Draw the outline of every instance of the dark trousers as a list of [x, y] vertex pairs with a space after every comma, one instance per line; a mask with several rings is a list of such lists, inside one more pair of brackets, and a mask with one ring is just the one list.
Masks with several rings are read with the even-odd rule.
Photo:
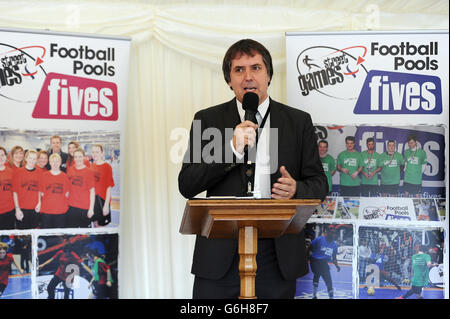
[[66, 214], [51, 214], [41, 213], [41, 228], [62, 228], [66, 227]]
[[22, 221], [16, 220], [16, 224], [18, 229], [33, 229], [37, 227], [38, 225], [38, 215], [35, 211], [34, 209], [22, 209], [23, 215]]
[[361, 196], [366, 197], [377, 197], [379, 194], [379, 186], [377, 185], [370, 185], [362, 184], [361, 187]]
[[0, 230], [10, 230], [15, 228], [15, 220], [16, 222], [15, 213], [15, 209], [14, 209], [11, 211], [0, 214]]
[[333, 288], [332, 277], [331, 278], [330, 268], [327, 261], [328, 260], [311, 258], [310, 263], [311, 271], [312, 271], [314, 275], [313, 280], [313, 284], [315, 283], [318, 285], [320, 277], [322, 277], [326, 285], [327, 289], [329, 293], [332, 292]]
[[[255, 294], [258, 299], [290, 299], [294, 298], [296, 289], [296, 280], [285, 280], [279, 268], [273, 239], [258, 239], [257, 269], [255, 281]], [[240, 294], [240, 280], [238, 267], [239, 261], [239, 254], [236, 252], [233, 262], [225, 276], [217, 280], [203, 278], [196, 276], [194, 281], [193, 294], [193, 299], [236, 299]]]
[[91, 221], [87, 216], [87, 214], [88, 210], [69, 206], [69, 209], [67, 213], [66, 220], [66, 227], [69, 228], [86, 228], [90, 226]]
[[65, 281], [54, 275], [47, 287], [48, 297], [48, 299], [55, 299], [55, 290], [57, 285], [62, 282], [64, 290], [64, 299], [69, 299], [70, 292], [70, 288], [68, 287], [67, 286]]
[[359, 197], [360, 195], [360, 186], [346, 186], [340, 185], [340, 196], [353, 197]]
[[94, 216], [92, 217], [92, 221], [97, 221], [99, 226], [104, 226], [108, 225], [111, 221], [111, 207], [110, 209], [110, 213], [106, 216], [103, 215], [103, 207], [105, 204], [105, 200], [98, 195], [97, 194], [95, 198], [94, 211]]

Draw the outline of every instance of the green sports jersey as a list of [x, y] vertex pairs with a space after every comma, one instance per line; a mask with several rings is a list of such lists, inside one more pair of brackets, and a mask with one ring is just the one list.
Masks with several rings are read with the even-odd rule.
[[329, 187], [329, 192], [333, 191], [332, 190], [332, 176], [331, 172], [336, 170], [336, 163], [333, 157], [328, 154], [326, 156], [322, 158], [323, 157], [320, 158], [322, 163], [325, 174], [327, 177], [327, 179]]
[[[363, 152], [362, 151], [361, 156], [363, 164], [363, 172], [367, 173], [368, 175], [371, 171], [372, 172], [378, 168], [380, 165], [381, 167], [380, 160], [380, 156], [381, 155], [374, 151], [371, 155], [367, 150]], [[367, 179], [362, 173], [362, 179], [361, 184], [366, 185], [378, 185], [378, 174], [375, 174], [371, 179]]]
[[418, 253], [412, 256], [412, 262], [413, 276], [411, 280], [411, 283], [413, 286], [424, 287], [428, 285], [429, 271], [427, 263], [431, 262], [431, 258], [429, 254], [423, 253]]
[[358, 151], [350, 152], [346, 150], [346, 151], [341, 152], [338, 156], [337, 160], [337, 164], [341, 166], [341, 168], [346, 168], [350, 171], [347, 175], [340, 171], [340, 184], [343, 186], [360, 186], [360, 177], [358, 176], [354, 179], [349, 175], [356, 171], [362, 164], [361, 154]]
[[404, 165], [404, 161], [402, 155], [396, 151], [393, 155], [389, 155], [387, 152], [383, 152], [380, 156], [380, 163], [382, 168], [381, 173], [381, 185], [398, 185], [400, 182], [400, 166]]
[[417, 149], [414, 151], [407, 149], [404, 153], [405, 167], [404, 182], [417, 185], [422, 183], [422, 165], [427, 164], [427, 157], [425, 151], [422, 149]]

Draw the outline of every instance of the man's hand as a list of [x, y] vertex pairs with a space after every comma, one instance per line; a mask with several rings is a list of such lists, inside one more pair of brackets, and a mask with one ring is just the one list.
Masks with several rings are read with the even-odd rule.
[[256, 140], [256, 130], [258, 127], [258, 125], [248, 120], [246, 120], [235, 127], [234, 131], [233, 140], [233, 144], [234, 148], [238, 153], [243, 154], [245, 146], [248, 145], [253, 148]]
[[280, 169], [281, 176], [273, 186], [272, 189], [272, 193], [271, 197], [275, 199], [290, 199], [294, 197], [296, 193], [296, 181], [294, 180], [286, 169], [285, 166], [281, 166]]

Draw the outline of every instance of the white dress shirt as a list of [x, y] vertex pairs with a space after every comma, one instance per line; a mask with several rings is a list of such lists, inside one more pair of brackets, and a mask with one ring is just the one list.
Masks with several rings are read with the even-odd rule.
[[[259, 198], [271, 198], [270, 162], [269, 152], [270, 130], [270, 112], [262, 130], [263, 131], [259, 132], [255, 167], [254, 190], [254, 197]], [[260, 125], [268, 109], [270, 101], [269, 96], [258, 106], [258, 110], [256, 117], [259, 125]], [[245, 117], [245, 112], [242, 107], [242, 103], [236, 99], [238, 112], [239, 112], [240, 117], [242, 123]], [[233, 152], [238, 159], [241, 159], [245, 156], [236, 151], [231, 140], [230, 142]]]

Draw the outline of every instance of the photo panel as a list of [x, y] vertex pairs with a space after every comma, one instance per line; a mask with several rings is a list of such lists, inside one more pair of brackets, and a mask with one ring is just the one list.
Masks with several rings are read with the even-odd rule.
[[[115, 228], [120, 224], [120, 131], [26, 130], [0, 128], [0, 152], [4, 159], [0, 159], [0, 183], [2, 190], [2, 211], [0, 211], [0, 229], [92, 228], [105, 227]], [[21, 209], [20, 214], [13, 210], [14, 200], [11, 193], [16, 193], [18, 203]]]
[[295, 299], [354, 299], [353, 286], [353, 242], [354, 226], [350, 224], [324, 223], [307, 223], [304, 229], [306, 240], [306, 247], [308, 254], [309, 273], [304, 276], [297, 279]]
[[9, 234], [7, 235], [0, 235], [0, 299], [32, 299], [32, 240], [30, 235]]
[[444, 299], [444, 242], [445, 236], [444, 229], [440, 227], [397, 227], [375, 226], [360, 226], [358, 233], [357, 263], [358, 275], [358, 299]]
[[118, 299], [118, 234], [91, 234], [38, 236], [37, 242], [36, 296], [40, 299]]
[[315, 125], [316, 135], [319, 141], [318, 145], [323, 166], [329, 182], [332, 185], [329, 196], [356, 197], [446, 198], [445, 181], [445, 127], [440, 125], [383, 126], [359, 125]]

